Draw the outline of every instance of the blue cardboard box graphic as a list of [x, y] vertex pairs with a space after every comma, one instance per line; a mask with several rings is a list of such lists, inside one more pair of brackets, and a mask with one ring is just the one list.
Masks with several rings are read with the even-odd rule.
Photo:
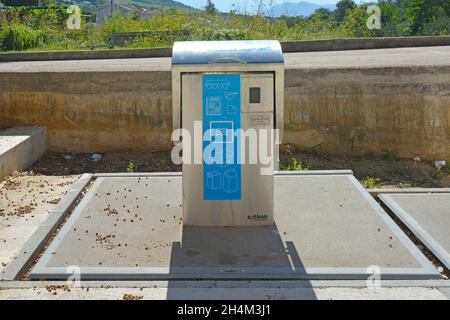
[[207, 188], [211, 190], [215, 190], [223, 188], [222, 187], [222, 175], [221, 173], [216, 171], [212, 171], [207, 173]]

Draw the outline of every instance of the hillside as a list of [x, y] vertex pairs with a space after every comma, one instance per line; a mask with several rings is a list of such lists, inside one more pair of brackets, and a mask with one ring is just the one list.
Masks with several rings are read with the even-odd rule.
[[330, 10], [334, 10], [337, 6], [333, 4], [325, 5], [321, 5], [302, 1], [300, 2], [287, 2], [279, 5], [275, 5], [269, 10], [269, 14], [271, 17], [290, 16], [308, 16], [312, 14], [315, 10], [321, 8], [325, 8]]
[[136, 5], [143, 7], [153, 8], [174, 9], [193, 9], [192, 7], [188, 6], [177, 1], [171, 0], [120, 0], [120, 2], [125, 3]]
[[[112, 0], [114, 3], [115, 5], [122, 4], [134, 5], [134, 6], [147, 8], [170, 9], [177, 9], [196, 10], [189, 6], [177, 1], [171, 0]], [[72, 0], [77, 3], [88, 2], [92, 4], [97, 7], [101, 7], [105, 5], [110, 5], [111, 0]]]

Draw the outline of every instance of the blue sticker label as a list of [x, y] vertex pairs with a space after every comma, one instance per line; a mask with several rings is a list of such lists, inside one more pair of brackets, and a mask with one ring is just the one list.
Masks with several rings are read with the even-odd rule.
[[203, 200], [241, 200], [241, 166], [238, 160], [239, 137], [237, 133], [240, 128], [240, 75], [234, 74], [213, 74], [209, 75], [203, 75], [202, 80], [203, 126]]

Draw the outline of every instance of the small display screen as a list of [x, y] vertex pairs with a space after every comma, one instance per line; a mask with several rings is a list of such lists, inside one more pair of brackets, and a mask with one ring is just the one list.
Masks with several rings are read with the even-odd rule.
[[250, 91], [249, 93], [250, 101], [248, 102], [253, 103], [260, 103], [261, 101], [261, 91], [260, 87], [253, 87], [249, 89], [251, 90]]

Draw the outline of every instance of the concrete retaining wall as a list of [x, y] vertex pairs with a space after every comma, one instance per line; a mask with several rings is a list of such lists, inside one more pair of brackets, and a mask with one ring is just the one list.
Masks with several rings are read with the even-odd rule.
[[0, 122], [4, 125], [21, 125], [34, 124], [48, 127], [49, 150], [56, 151], [94, 152], [144, 150], [160, 150], [169, 148], [171, 128], [171, 76], [169, 72], [78, 72], [44, 73], [0, 73]]
[[47, 131], [45, 127], [33, 127], [31, 128], [14, 128], [4, 131], [0, 131], [0, 181], [6, 176], [16, 170], [19, 171], [23, 171], [44, 155], [47, 150]]
[[[430, 67], [404, 67], [321, 69], [286, 69], [285, 114], [286, 124], [285, 141], [304, 147], [310, 147], [321, 144], [321, 151], [344, 154], [380, 153], [388, 149], [403, 157], [419, 156], [425, 159], [450, 159], [450, 66]], [[171, 75], [169, 71], [123, 72], [84, 72], [0, 73], [0, 125], [38, 125], [48, 127], [49, 149], [53, 151], [67, 151], [86, 152], [166, 150], [170, 149], [171, 117]]]
[[450, 159], [450, 67], [405, 67], [399, 68], [312, 70], [291, 69], [286, 71], [285, 117], [286, 121], [286, 131], [285, 142], [290, 142], [304, 146], [322, 145], [322, 149], [332, 153], [353, 154], [380, 153], [387, 149], [403, 157], [413, 157], [417, 156], [428, 159]]

